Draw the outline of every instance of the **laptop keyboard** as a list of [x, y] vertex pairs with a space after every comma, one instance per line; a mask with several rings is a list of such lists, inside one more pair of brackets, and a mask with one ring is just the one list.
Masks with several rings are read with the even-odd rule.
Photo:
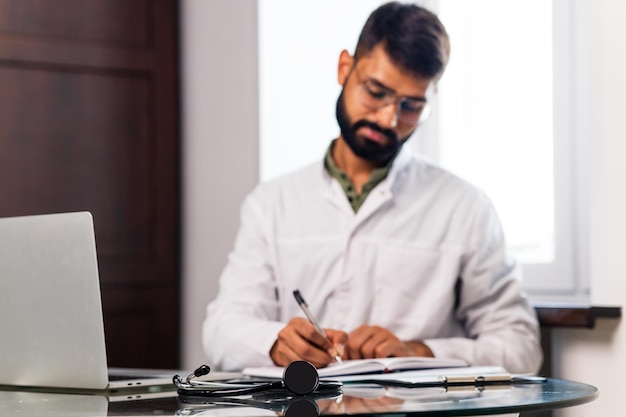
[[109, 374], [109, 381], [116, 381], [131, 380], [148, 379], [151, 378], [147, 376], [129, 375], [114, 374], [114, 375]]

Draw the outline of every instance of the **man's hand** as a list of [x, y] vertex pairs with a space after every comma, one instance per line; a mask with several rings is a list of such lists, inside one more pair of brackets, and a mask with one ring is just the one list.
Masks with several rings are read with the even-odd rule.
[[297, 317], [291, 320], [278, 334], [277, 339], [270, 351], [270, 356], [275, 364], [279, 366], [286, 366], [296, 360], [306, 360], [312, 364], [317, 368], [325, 367], [334, 360], [335, 353], [335, 349], [338, 350], [337, 354], [342, 355], [348, 336], [345, 332], [331, 329], [324, 329], [332, 343], [325, 339], [315, 328], [309, 321], [303, 318]]
[[417, 341], [410, 341], [404, 342], [397, 338], [392, 332], [385, 328], [377, 326], [362, 325], [350, 333], [344, 356], [347, 359], [359, 359], [378, 358], [408, 356], [417, 356], [434, 357], [433, 353], [424, 343]]

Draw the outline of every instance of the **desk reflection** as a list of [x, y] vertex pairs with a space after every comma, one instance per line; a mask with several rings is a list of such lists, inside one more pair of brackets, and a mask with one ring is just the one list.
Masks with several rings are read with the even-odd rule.
[[285, 391], [234, 398], [179, 397], [175, 391], [110, 396], [61, 394], [11, 390], [6, 387], [0, 389], [0, 416], [66, 417], [141, 416], [183, 416], [258, 417], [271, 416], [294, 417], [339, 416], [385, 416], [412, 417], [436, 415], [449, 417], [479, 415], [497, 415], [516, 416], [519, 412], [547, 410], [584, 404], [598, 398], [597, 388], [586, 384], [549, 378], [546, 383], [489, 386], [481, 388], [474, 387], [452, 388], [435, 387], [414, 389], [345, 384], [342, 392], [328, 393], [306, 397], [285, 397]]
[[108, 406], [109, 402], [106, 397], [95, 395], [81, 395], [48, 393], [17, 391], [0, 391], [0, 416], [9, 416], [50, 417], [83, 416], [89, 415], [95, 417], [103, 417], [108, 415]]
[[[498, 404], [497, 397], [502, 396], [504, 403], [511, 388], [510, 386], [479, 388], [474, 387], [458, 389], [434, 388], [422, 388], [418, 389], [387, 387], [376, 385], [345, 385], [342, 394], [322, 396], [313, 398], [301, 397], [270, 397], [263, 395], [246, 398], [236, 398], [181, 400], [184, 406], [175, 413], [180, 416], [187, 415], [218, 416], [224, 417], [257, 416], [310, 417], [340, 415], [386, 415], [396, 413], [402, 414], [414, 412], [423, 406], [424, 411], [433, 409], [433, 404], [438, 404], [435, 408], [446, 409], [447, 406], [458, 409], [460, 404], [469, 400], [479, 399], [483, 402], [487, 397], [491, 403]], [[306, 403], [315, 404], [315, 406], [305, 407]], [[506, 416], [518, 416], [517, 412]]]

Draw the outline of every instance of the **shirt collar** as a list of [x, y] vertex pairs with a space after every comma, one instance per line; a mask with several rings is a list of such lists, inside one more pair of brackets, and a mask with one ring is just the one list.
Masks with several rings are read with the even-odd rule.
[[[347, 177], [344, 171], [337, 166], [332, 156], [332, 151], [337, 140], [338, 139], [333, 139], [327, 149], [324, 161], [324, 166], [326, 170], [331, 176], [341, 182]], [[377, 184], [381, 181], [386, 178], [390, 171], [396, 158], [400, 153], [399, 151], [386, 165], [373, 170], [367, 183], [375, 183]]]

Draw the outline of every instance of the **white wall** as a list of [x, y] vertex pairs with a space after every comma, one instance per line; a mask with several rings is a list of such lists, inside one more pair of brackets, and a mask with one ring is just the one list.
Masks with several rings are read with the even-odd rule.
[[182, 367], [194, 368], [205, 362], [201, 344], [201, 327], [205, 314], [205, 306], [216, 294], [218, 277], [225, 263], [239, 223], [239, 207], [245, 195], [258, 181], [258, 141], [257, 21], [256, 0], [182, 0], [181, 5], [181, 30], [183, 159], [182, 164], [183, 183], [182, 268], [183, 281], [182, 342]]
[[[593, 304], [626, 305], [626, 263], [623, 256], [626, 251], [626, 166], [624, 159], [626, 152], [626, 126], [625, 122], [626, 72], [626, 27], [623, 23], [623, 18], [626, 14], [626, 3], [621, 0], [596, 0], [586, 2], [590, 39], [588, 47], [591, 102], [586, 105], [590, 118], [589, 154], [587, 162], [590, 166], [590, 251], [591, 295]], [[619, 321], [605, 320], [595, 330], [558, 330], [553, 336], [556, 375], [562, 378], [582, 381], [597, 386], [600, 392], [599, 399], [586, 405], [560, 410], [557, 417], [624, 416], [623, 388], [626, 371], [626, 329]]]
[[[205, 304], [215, 296], [217, 278], [224, 264], [238, 225], [238, 209], [243, 197], [258, 180], [258, 141], [256, 11], [256, 0], [183, 0], [182, 22], [183, 48], [183, 174], [185, 182], [183, 188], [183, 367], [191, 368], [204, 361], [200, 343], [200, 336]], [[591, 130], [586, 162], [590, 176], [585, 179], [591, 192], [589, 241], [592, 300], [595, 304], [626, 305], [626, 264], [623, 260], [626, 249], [626, 165], [623, 161], [626, 154], [626, 127], [624, 114], [626, 109], [626, 48], [623, 44], [626, 35], [622, 17], [626, 15], [626, 3], [621, 0], [580, 0], [588, 9], [587, 17], [591, 38], [588, 47], [591, 101], [583, 104], [588, 111]], [[622, 416], [622, 376], [626, 371], [626, 333], [619, 321], [601, 321], [595, 330], [558, 330], [553, 333], [555, 376], [590, 383], [600, 388], [600, 398], [589, 404], [557, 411], [558, 417]], [[225, 182], [225, 173], [233, 176]]]

